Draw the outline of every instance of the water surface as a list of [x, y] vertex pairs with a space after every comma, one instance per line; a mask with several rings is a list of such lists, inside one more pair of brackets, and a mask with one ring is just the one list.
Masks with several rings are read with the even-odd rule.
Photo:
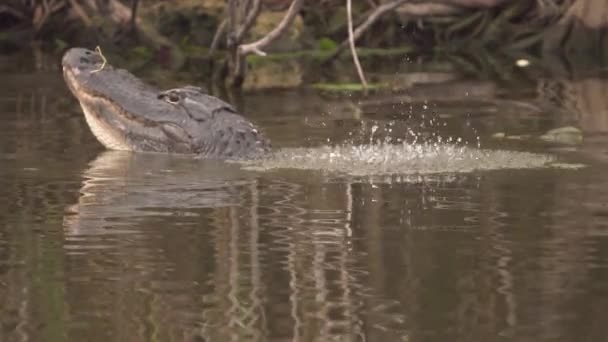
[[[13, 69], [14, 61], [3, 61], [0, 108], [0, 341], [600, 341], [606, 338], [605, 309], [608, 305], [608, 138], [608, 103], [604, 95], [608, 82], [600, 77], [529, 77], [508, 82], [464, 78], [457, 75], [390, 94], [375, 94], [370, 97], [331, 96], [308, 89], [276, 90], [247, 94], [238, 101], [241, 110], [262, 125], [279, 149], [275, 158], [255, 165], [201, 160], [189, 157], [104, 151], [89, 131], [76, 102], [69, 94], [54, 63], [39, 71], [26, 63]], [[538, 138], [550, 129], [573, 125], [583, 132], [582, 144], [548, 144]], [[408, 76], [400, 68], [382, 76], [395, 80]]]

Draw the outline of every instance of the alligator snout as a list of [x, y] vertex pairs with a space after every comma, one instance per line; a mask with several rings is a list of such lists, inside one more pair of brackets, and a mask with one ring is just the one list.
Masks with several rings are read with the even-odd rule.
[[82, 48], [72, 48], [66, 52], [62, 59], [62, 64], [63, 68], [75, 69], [84, 70], [89, 69], [94, 70], [99, 68], [99, 66], [103, 64], [103, 60], [102, 56], [98, 53], [94, 51]]

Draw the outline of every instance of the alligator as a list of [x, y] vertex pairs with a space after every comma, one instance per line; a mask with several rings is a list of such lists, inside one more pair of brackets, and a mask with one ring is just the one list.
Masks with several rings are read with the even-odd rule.
[[218, 98], [204, 93], [199, 87], [187, 86], [165, 90], [159, 90], [143, 82], [134, 75], [123, 69], [116, 68], [109, 64], [99, 50], [94, 51], [82, 48], [70, 48], [62, 58], [63, 75], [69, 89], [79, 101], [87, 123], [97, 140], [108, 149], [141, 152], [162, 152], [195, 154], [203, 158], [231, 159], [256, 158], [264, 155], [270, 151], [270, 142], [256, 125], [237, 113], [234, 107]]

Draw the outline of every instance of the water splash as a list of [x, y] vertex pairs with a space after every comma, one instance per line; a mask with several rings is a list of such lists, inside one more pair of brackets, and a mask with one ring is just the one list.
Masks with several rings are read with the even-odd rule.
[[487, 150], [458, 145], [436, 142], [423, 144], [384, 144], [325, 146], [313, 148], [289, 148], [281, 149], [266, 159], [245, 163], [245, 169], [260, 171], [280, 169], [320, 170], [355, 176], [384, 175], [404, 175], [472, 172], [478, 170], [515, 169], [538, 168], [547, 166], [554, 161], [553, 157], [542, 154], [524, 152], [497, 150]]

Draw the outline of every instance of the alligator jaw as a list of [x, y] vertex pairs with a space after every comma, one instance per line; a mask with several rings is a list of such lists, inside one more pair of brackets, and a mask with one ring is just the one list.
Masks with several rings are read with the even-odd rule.
[[118, 124], [119, 120], [114, 120], [106, 114], [107, 110], [102, 109], [115, 106], [110, 101], [101, 96], [97, 96], [90, 92], [75, 79], [81, 73], [90, 71], [86, 70], [82, 70], [77, 67], [64, 64], [63, 69], [64, 78], [70, 90], [78, 100], [84, 113], [86, 121], [94, 135], [102, 145], [109, 149], [116, 150], [123, 150], [128, 151], [134, 149], [128, 143], [124, 131], [120, 129], [125, 127]]
[[84, 49], [72, 49], [66, 53], [62, 61], [64, 78], [71, 92], [78, 100], [85, 115], [85, 119], [91, 130], [100, 143], [109, 149], [131, 151], [144, 151], [148, 150], [163, 152], [168, 150], [162, 143], [167, 139], [154, 122], [138, 117], [124, 108], [120, 103], [106, 93], [113, 89], [118, 93], [122, 87], [131, 87], [129, 78], [123, 79], [115, 75], [124, 75], [119, 71], [115, 70], [112, 66], [108, 65], [102, 69], [103, 61], [97, 53]]

